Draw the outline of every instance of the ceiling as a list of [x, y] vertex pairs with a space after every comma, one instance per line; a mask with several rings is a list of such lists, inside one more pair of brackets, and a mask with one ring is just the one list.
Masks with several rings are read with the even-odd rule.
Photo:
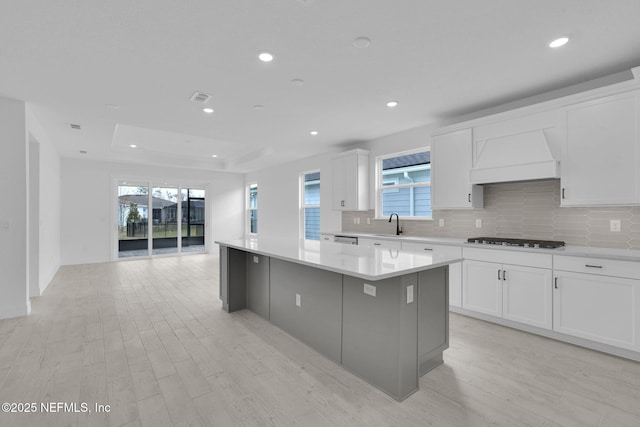
[[[0, 1], [0, 96], [27, 101], [62, 156], [239, 172], [252, 171], [454, 117], [630, 69], [640, 64], [640, 1], [636, 0], [450, 0], [229, 0], [223, 1], [129, 0], [53, 2], [49, 0]], [[554, 50], [546, 45], [559, 35], [569, 35], [570, 43]], [[212, 96], [206, 105], [189, 100], [196, 90]], [[270, 51], [276, 58], [268, 64], [256, 59], [259, 52]], [[370, 46], [361, 49], [353, 45], [357, 37], [368, 37]], [[400, 103], [392, 109], [385, 105], [390, 99]], [[204, 106], [215, 109], [211, 115], [201, 111]]]

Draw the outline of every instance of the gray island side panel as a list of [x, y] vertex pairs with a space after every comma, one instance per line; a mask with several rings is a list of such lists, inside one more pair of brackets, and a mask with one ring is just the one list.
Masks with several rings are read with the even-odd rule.
[[[270, 320], [277, 326], [339, 364], [341, 360], [342, 306], [342, 275], [337, 273], [277, 259], [271, 257], [270, 266], [271, 295], [270, 300]], [[296, 294], [300, 295], [300, 306], [296, 306]]]
[[[343, 322], [342, 363], [348, 369], [398, 400], [402, 400], [418, 389], [418, 304], [417, 300], [418, 282], [417, 273], [411, 273], [406, 275], [377, 281], [369, 281], [350, 276], [344, 276], [343, 293]], [[364, 293], [365, 284], [375, 286], [376, 290], [375, 297]], [[414, 294], [414, 302], [407, 303], [407, 286], [413, 286]]]
[[221, 245], [219, 261], [220, 269], [220, 298], [222, 302], [222, 308], [229, 313], [246, 308], [246, 251], [236, 249], [226, 246]]
[[270, 319], [270, 258], [266, 256], [250, 253], [246, 253], [246, 275], [247, 308], [268, 320]]
[[449, 326], [448, 267], [440, 267], [440, 268], [423, 271], [418, 274], [419, 289], [418, 294], [418, 348], [419, 376], [423, 375], [443, 362], [442, 352], [449, 347]]

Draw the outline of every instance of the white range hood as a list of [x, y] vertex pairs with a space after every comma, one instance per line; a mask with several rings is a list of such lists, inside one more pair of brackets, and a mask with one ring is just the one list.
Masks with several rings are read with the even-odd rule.
[[476, 153], [474, 165], [470, 172], [470, 184], [482, 184], [560, 178], [559, 163], [553, 156], [546, 137], [542, 129], [504, 136], [475, 142]]

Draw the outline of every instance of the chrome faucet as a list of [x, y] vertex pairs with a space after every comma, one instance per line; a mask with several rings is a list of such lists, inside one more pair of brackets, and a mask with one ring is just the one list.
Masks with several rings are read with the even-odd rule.
[[396, 213], [394, 212], [390, 214], [389, 222], [392, 222], [392, 219], [395, 214], [396, 218], [396, 236], [397, 234], [399, 236], [402, 232], [402, 230], [400, 226], [399, 225], [399, 215]]

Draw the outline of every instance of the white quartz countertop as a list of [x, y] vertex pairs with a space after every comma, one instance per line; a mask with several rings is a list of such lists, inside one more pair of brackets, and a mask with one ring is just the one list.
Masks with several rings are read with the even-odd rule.
[[640, 262], [640, 250], [593, 247], [569, 245], [560, 248], [552, 249], [527, 248], [514, 246], [488, 245], [473, 243], [467, 243], [467, 239], [457, 238], [421, 237], [415, 236], [376, 234], [344, 232], [324, 232], [321, 234], [352, 236], [367, 238], [408, 242], [428, 243], [455, 246], [468, 247], [491, 250], [505, 250], [544, 253], [552, 255], [577, 256], [581, 257], [598, 258]]
[[372, 281], [384, 279], [444, 266], [463, 260], [459, 258], [415, 251], [374, 247], [367, 247], [323, 241], [315, 241], [292, 239], [265, 239], [255, 238], [224, 241], [215, 241], [219, 245], [280, 259]]

